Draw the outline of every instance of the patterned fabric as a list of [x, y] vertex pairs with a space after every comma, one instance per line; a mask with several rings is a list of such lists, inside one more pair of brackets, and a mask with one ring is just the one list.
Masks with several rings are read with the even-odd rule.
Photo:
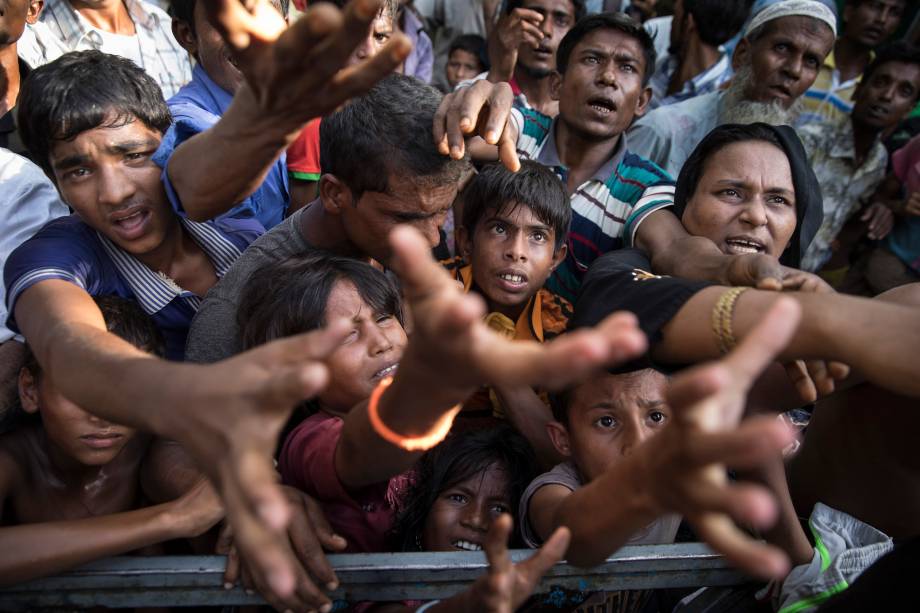
[[[861, 77], [857, 77], [841, 83], [839, 72], [836, 67], [833, 50], [825, 60], [813, 85], [801, 98], [804, 108], [796, 121], [797, 127], [815, 123], [836, 123], [850, 116], [853, 106], [853, 95]], [[874, 52], [870, 57], [870, 62], [875, 56]]]
[[[191, 79], [191, 62], [188, 54], [178, 43], [173, 36], [171, 28], [171, 18], [161, 9], [143, 0], [123, 0], [135, 27], [141, 56], [141, 66], [160, 86], [166, 99], [176, 94], [181, 87]], [[65, 0], [46, 0], [40, 19], [69, 51], [95, 49], [105, 52], [111, 51], [103, 46], [102, 36]], [[42, 31], [35, 30], [36, 37], [42, 36]]]
[[717, 62], [685, 83], [680, 91], [669, 96], [667, 92], [671, 79], [679, 64], [679, 59], [673, 55], [668, 55], [659, 59], [655, 72], [648, 83], [652, 90], [651, 109], [676, 103], [718, 90], [733, 77], [730, 57], [724, 53]]
[[[885, 244], [890, 251], [899, 258], [915, 273], [920, 273], [920, 216], [897, 219], [894, 229], [887, 238]], [[898, 179], [902, 182], [906, 190], [905, 196], [920, 190], [920, 136], [916, 136], [892, 155], [893, 170]]]
[[821, 186], [823, 201], [824, 220], [817, 234], [812, 241], [802, 262], [802, 269], [813, 272], [819, 270], [830, 258], [833, 252], [833, 242], [846, 222], [872, 194], [884, 177], [888, 160], [887, 152], [880, 140], [875, 143], [861, 166], [856, 166], [852, 123], [848, 116], [832, 124], [813, 124], [799, 128], [799, 135], [807, 152], [809, 161]]
[[[632, 246], [639, 225], [649, 215], [659, 209], [673, 205], [674, 183], [669, 174], [652, 162], [630, 151], [625, 133], [620, 139], [612, 156], [594, 175], [578, 187], [570, 196], [573, 214], [571, 228], [567, 238], [568, 252], [566, 259], [547, 281], [547, 288], [570, 301], [574, 300], [583, 276], [593, 261], [609, 251]], [[560, 161], [555, 139], [555, 120], [532, 110], [528, 111], [512, 110], [512, 118], [518, 129], [517, 152], [521, 158], [534, 160], [551, 168], [565, 184], [569, 171]]]

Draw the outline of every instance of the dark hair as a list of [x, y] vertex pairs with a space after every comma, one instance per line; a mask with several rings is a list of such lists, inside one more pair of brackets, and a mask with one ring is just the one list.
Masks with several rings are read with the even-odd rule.
[[[107, 330], [142, 350], [162, 358], [165, 354], [165, 345], [162, 334], [150, 318], [135, 301], [112, 295], [95, 296], [93, 299], [103, 315]], [[31, 422], [33, 417], [22, 409], [21, 405], [16, 405], [0, 421], [0, 433], [22, 424]], [[36, 381], [41, 379], [42, 369], [27, 343], [23, 367], [27, 369]]]
[[750, 15], [753, 0], [736, 0], [729, 2], [722, 0], [684, 0], [683, 8], [685, 17], [692, 14], [701, 41], [706, 44], [715, 47], [722, 45], [738, 33]]
[[442, 493], [497, 463], [507, 472], [509, 483], [508, 491], [512, 517], [517, 517], [517, 506], [524, 491], [536, 474], [536, 457], [529, 443], [510, 426], [504, 425], [494, 428], [470, 431], [453, 434], [418, 460], [412, 475], [412, 482], [402, 499], [393, 531], [393, 548], [399, 551], [418, 550], [418, 543], [433, 505]]
[[820, 185], [815, 176], [801, 142], [793, 129], [788, 126], [774, 126], [762, 123], [744, 124], [724, 124], [714, 129], [698, 144], [682, 167], [676, 183], [674, 213], [681, 218], [689, 201], [696, 191], [710, 157], [726, 146], [737, 142], [762, 141], [772, 144], [781, 150], [788, 158], [795, 192], [797, 224], [787, 249], [779, 260], [785, 265], [798, 268], [802, 258], [820, 226], [823, 219], [823, 209]]
[[551, 409], [554, 420], [562, 424], [567, 427], [569, 426], [568, 417], [568, 410], [572, 395], [577, 386], [571, 386], [555, 392], [549, 392], [548, 395]]
[[400, 74], [392, 74], [383, 79], [366, 94], [351, 101], [332, 115], [323, 119], [320, 126], [320, 155], [322, 172], [333, 174], [347, 185], [356, 200], [366, 191], [388, 192], [388, 176], [408, 174], [416, 183], [423, 179], [435, 185], [455, 184], [468, 164], [467, 160], [454, 160], [439, 153], [432, 132], [434, 116], [443, 97], [437, 90], [417, 79]]
[[33, 70], [23, 84], [18, 101], [18, 129], [22, 140], [34, 160], [50, 173], [50, 152], [53, 141], [67, 141], [76, 138], [80, 133], [101, 127], [119, 127], [138, 120], [151, 129], [164, 134], [171, 124], [171, 116], [160, 88], [157, 82], [131, 60], [93, 50], [68, 53], [53, 61]]
[[[574, 17], [576, 21], [582, 19], [586, 14], [585, 0], [570, 0], [574, 9]], [[506, 2], [505, 13], [510, 14], [514, 9], [519, 8], [523, 5], [524, 0], [509, 0]]]
[[[194, 12], [197, 0], [170, 0], [168, 13], [172, 18], [185, 23], [191, 30], [193, 34], [196, 33], [194, 21]], [[283, 17], [287, 18], [289, 14], [290, 0], [272, 0], [273, 3], [278, 3], [276, 8], [280, 7], [280, 11]]]
[[463, 215], [462, 224], [468, 234], [472, 236], [480, 220], [491, 210], [503, 211], [508, 207], [524, 206], [531, 209], [540, 221], [552, 227], [555, 233], [554, 250], [558, 250], [566, 241], [572, 216], [571, 205], [562, 182], [550, 169], [539, 163], [529, 160], [523, 160], [519, 172], [512, 172], [499, 163], [486, 165], [470, 182], [461, 193]]
[[908, 64], [920, 65], [920, 48], [906, 41], [901, 40], [883, 46], [876, 54], [875, 57], [867, 67], [861, 77], [861, 83], [868, 83], [871, 79], [875, 71], [884, 64], [891, 62], [896, 62]]
[[267, 263], [254, 271], [242, 290], [237, 315], [243, 349], [248, 349], [272, 340], [313, 330], [324, 325], [327, 302], [335, 284], [341, 280], [351, 282], [361, 296], [375, 312], [395, 316], [402, 323], [402, 312], [399, 291], [387, 275], [365, 262], [321, 252], [310, 252]]
[[638, 40], [642, 49], [645, 62], [642, 83], [646, 86], [654, 71], [656, 59], [656, 52], [652, 37], [639, 22], [623, 13], [608, 12], [590, 15], [578, 21], [558, 45], [556, 62], [558, 71], [561, 75], [566, 72], [571, 54], [578, 43], [588, 35], [596, 30], [607, 29], [618, 30]]
[[453, 39], [450, 45], [447, 56], [449, 58], [452, 53], [457, 50], [462, 50], [475, 56], [480, 63], [482, 70], [488, 70], [490, 65], [488, 58], [486, 42], [482, 36], [471, 34], [464, 34]]

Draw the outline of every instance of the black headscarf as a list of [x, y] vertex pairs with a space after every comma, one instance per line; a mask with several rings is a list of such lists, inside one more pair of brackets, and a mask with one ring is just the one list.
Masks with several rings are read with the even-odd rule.
[[798, 269], [807, 250], [823, 221], [823, 203], [819, 183], [809, 163], [804, 149], [794, 129], [788, 126], [775, 126], [763, 123], [743, 124], [726, 124], [716, 127], [700, 142], [688, 158], [681, 171], [676, 184], [674, 213], [682, 219], [687, 202], [696, 190], [708, 158], [723, 147], [732, 143], [750, 140], [765, 140], [779, 146], [785, 152], [789, 162], [795, 192], [797, 224], [787, 248], [780, 258], [780, 263]]

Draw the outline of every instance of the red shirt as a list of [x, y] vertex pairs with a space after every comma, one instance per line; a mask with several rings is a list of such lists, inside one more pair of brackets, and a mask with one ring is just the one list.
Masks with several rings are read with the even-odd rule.
[[320, 412], [310, 417], [297, 426], [286, 439], [280, 455], [280, 467], [283, 483], [298, 488], [318, 500], [333, 530], [348, 541], [346, 552], [389, 552], [386, 536], [394, 524], [397, 484], [405, 483], [403, 475], [398, 475], [389, 481], [367, 487], [356, 493], [347, 492], [337, 476], [334, 461], [335, 451], [342, 433], [343, 419]]
[[319, 134], [321, 118], [315, 118], [308, 123], [287, 150], [287, 166], [289, 174], [292, 178], [307, 181], [319, 181], [321, 175], [320, 158], [320, 145]]

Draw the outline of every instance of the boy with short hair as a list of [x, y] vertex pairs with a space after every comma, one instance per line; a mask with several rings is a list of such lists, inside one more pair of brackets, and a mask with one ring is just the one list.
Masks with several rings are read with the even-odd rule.
[[488, 62], [486, 54], [486, 43], [483, 37], [473, 34], [465, 34], [454, 39], [449, 48], [445, 73], [449, 89], [453, 90], [460, 82], [471, 79], [488, 69]]
[[[516, 174], [499, 164], [488, 165], [470, 182], [461, 195], [462, 214], [458, 240], [460, 256], [443, 263], [463, 286], [465, 291], [478, 293], [485, 300], [488, 312], [486, 322], [493, 329], [513, 339], [544, 342], [564, 332], [573, 308], [568, 301], [544, 287], [546, 280], [565, 259], [567, 251], [566, 238], [572, 215], [569, 200], [560, 181], [549, 169], [535, 162], [525, 161]], [[464, 404], [464, 418], [494, 416], [508, 418], [534, 445], [540, 457], [552, 465], [557, 458], [545, 435], [545, 425], [550, 419], [549, 407], [530, 389], [483, 388]]]

